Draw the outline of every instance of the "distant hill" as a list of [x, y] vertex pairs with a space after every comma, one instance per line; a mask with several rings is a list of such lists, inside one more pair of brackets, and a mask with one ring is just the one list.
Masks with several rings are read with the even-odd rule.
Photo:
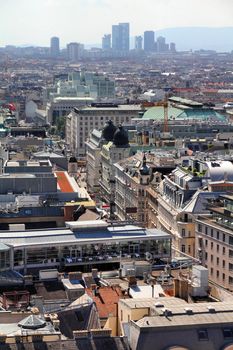
[[178, 27], [176, 28], [170, 28], [156, 31], [156, 38], [163, 35], [168, 43], [175, 42], [178, 51], [189, 50], [197, 50], [201, 49], [221, 51], [220, 52], [228, 51], [228, 52], [233, 50], [233, 27]]

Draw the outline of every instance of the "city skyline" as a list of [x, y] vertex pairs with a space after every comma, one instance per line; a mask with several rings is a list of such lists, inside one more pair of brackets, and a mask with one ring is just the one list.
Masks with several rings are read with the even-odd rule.
[[[51, 37], [56, 36], [60, 38], [61, 47], [65, 47], [66, 43], [74, 41], [89, 44], [100, 43], [104, 34], [111, 33], [112, 25], [123, 22], [130, 22], [130, 36], [142, 35], [145, 30], [156, 30], [174, 27], [196, 26], [213, 27], [222, 27], [233, 26], [233, 19], [232, 15], [233, 7], [233, 2], [230, 0], [207, 0], [204, 2], [200, 0], [190, 0], [188, 8], [186, 0], [147, 0], [142, 4], [141, 0], [119, 0], [116, 2], [110, 0], [34, 0], [33, 2], [28, 0], [0, 0], [0, 7], [2, 16], [0, 26], [0, 31], [5, 34], [0, 37], [0, 46], [10, 45], [28, 45], [49, 46], [49, 41]], [[9, 27], [9, 20], [14, 24]]]

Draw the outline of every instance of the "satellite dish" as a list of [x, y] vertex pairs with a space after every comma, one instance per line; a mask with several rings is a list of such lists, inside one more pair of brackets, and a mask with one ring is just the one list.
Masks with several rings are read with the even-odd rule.
[[144, 253], [146, 254], [146, 260], [151, 260], [153, 257], [151, 253], [149, 252]]

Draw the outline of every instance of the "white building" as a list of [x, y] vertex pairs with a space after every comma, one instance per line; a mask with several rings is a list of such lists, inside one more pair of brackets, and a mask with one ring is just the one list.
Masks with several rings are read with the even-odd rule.
[[130, 153], [130, 149], [127, 131], [120, 125], [113, 135], [112, 139], [113, 140], [102, 146], [101, 153], [101, 166], [100, 187], [101, 193], [104, 199], [113, 206], [115, 205], [115, 181], [116, 175], [115, 168], [114, 164], [122, 159], [128, 158]]

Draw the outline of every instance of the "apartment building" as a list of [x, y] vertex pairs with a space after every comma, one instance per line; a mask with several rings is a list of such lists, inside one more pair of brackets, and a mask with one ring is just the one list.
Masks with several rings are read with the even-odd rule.
[[137, 153], [137, 154], [129, 158], [123, 160], [115, 164], [116, 174], [115, 179], [116, 183], [115, 190], [115, 213], [119, 219], [124, 220], [128, 219], [137, 221], [146, 227], [148, 223], [147, 210], [147, 203], [146, 190], [152, 181], [159, 181], [161, 176], [154, 176], [153, 171], [154, 164], [148, 161], [145, 154]]
[[66, 142], [72, 153], [79, 158], [85, 157], [86, 153], [86, 147], [85, 142], [87, 141], [89, 133], [94, 129], [101, 130], [109, 119], [116, 125], [130, 123], [132, 118], [135, 118], [141, 110], [141, 105], [126, 105], [104, 104], [94, 104], [93, 106], [81, 108], [80, 109], [76, 108], [73, 109], [66, 118]]
[[216, 200], [209, 201], [209, 209], [211, 214], [198, 217], [196, 221], [196, 255], [209, 270], [209, 278], [214, 282], [232, 291], [233, 291], [233, 212], [233, 195], [222, 195]]
[[183, 165], [178, 167], [169, 175], [165, 176], [157, 197], [158, 209], [158, 227], [171, 233], [173, 237], [174, 248], [186, 254], [195, 256], [195, 216], [206, 212], [206, 202], [208, 198], [217, 197], [229, 188], [229, 184], [233, 178], [233, 166], [231, 162], [227, 161], [208, 161], [195, 158], [190, 158], [187, 162], [187, 164], [183, 163]]

